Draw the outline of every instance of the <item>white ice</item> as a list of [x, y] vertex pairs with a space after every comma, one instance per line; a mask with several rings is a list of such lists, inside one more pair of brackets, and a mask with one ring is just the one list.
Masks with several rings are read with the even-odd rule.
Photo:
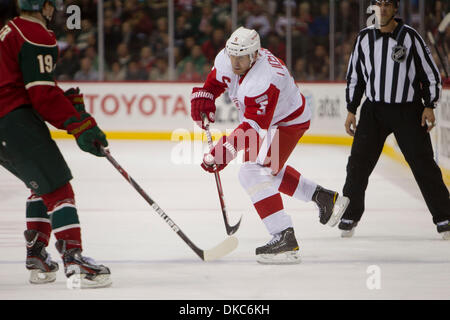
[[[24, 266], [25, 250], [23, 236], [25, 225], [25, 203], [28, 193], [23, 184], [0, 167], [0, 299], [192, 299], [196, 300], [261, 299], [450, 299], [450, 241], [444, 241], [437, 232], [427, 208], [409, 169], [385, 156], [381, 158], [370, 180], [366, 198], [366, 212], [352, 239], [342, 239], [338, 229], [320, 225], [316, 205], [284, 197], [285, 206], [293, 221], [302, 256], [302, 264], [286, 266], [270, 266], [256, 264], [254, 252], [255, 248], [266, 243], [270, 238], [237, 179], [238, 164], [230, 165], [221, 174], [230, 219], [234, 222], [243, 214], [241, 227], [236, 235], [241, 243], [235, 251], [220, 260], [206, 263], [200, 260], [123, 178], [106, 159], [96, 158], [79, 150], [74, 140], [57, 140], [75, 178], [72, 181], [82, 226], [84, 254], [110, 267], [114, 284], [109, 289], [71, 290], [67, 289], [61, 261], [55, 249], [53, 236], [48, 250], [61, 265], [55, 284], [34, 285], [28, 284], [28, 272]], [[203, 172], [198, 163], [176, 164], [173, 155], [178, 145], [174, 142], [154, 141], [128, 141], [110, 140], [111, 153], [128, 172], [199, 247], [208, 249], [222, 241], [226, 236], [213, 176]], [[298, 145], [289, 162], [305, 176], [328, 188], [342, 191], [349, 147], [314, 145]], [[373, 280], [379, 274], [379, 282]]]

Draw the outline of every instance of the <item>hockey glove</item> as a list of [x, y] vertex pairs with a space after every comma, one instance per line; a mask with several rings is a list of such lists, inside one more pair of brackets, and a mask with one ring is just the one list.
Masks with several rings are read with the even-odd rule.
[[97, 125], [95, 119], [87, 113], [81, 114], [79, 119], [72, 117], [67, 120], [64, 124], [64, 126], [68, 133], [74, 135], [75, 138], [80, 149], [84, 151], [100, 157], [104, 156], [101, 152], [98, 147], [99, 144], [105, 147], [109, 146], [105, 135]]
[[79, 113], [85, 113], [85, 106], [83, 96], [84, 95], [80, 93], [80, 89], [78, 87], [76, 88], [71, 88], [65, 91], [64, 94], [71, 102], [72, 104]]
[[192, 89], [191, 100], [191, 116], [194, 121], [203, 129], [205, 129], [205, 124], [203, 123], [202, 114], [203, 112], [207, 117], [210, 123], [215, 123], [215, 114], [216, 108], [215, 103], [215, 99], [214, 95], [210, 92], [202, 88], [196, 87]]
[[218, 172], [225, 168], [228, 164], [230, 162], [236, 157], [237, 153], [235, 148], [232, 144], [227, 141], [227, 137], [223, 136], [216, 146], [212, 149], [210, 153], [204, 155], [203, 160], [201, 167], [206, 171], [211, 173]]

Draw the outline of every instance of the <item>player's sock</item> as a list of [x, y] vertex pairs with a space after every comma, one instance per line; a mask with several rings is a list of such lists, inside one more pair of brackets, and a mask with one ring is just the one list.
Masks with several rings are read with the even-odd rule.
[[250, 197], [258, 214], [262, 220], [270, 234], [276, 234], [287, 228], [292, 227], [292, 223], [291, 219], [284, 210], [283, 204], [281, 196], [277, 190], [276, 184], [274, 176], [270, 174], [270, 168], [266, 168], [253, 163], [244, 163], [239, 174], [239, 178], [242, 185]]
[[273, 235], [278, 233], [288, 228], [293, 226], [291, 218], [284, 210], [281, 194], [277, 193], [261, 200], [254, 202], [254, 206], [257, 212], [267, 229], [269, 233]]
[[49, 215], [47, 213], [47, 208], [44, 203], [41, 197], [32, 194], [27, 200], [26, 207], [26, 224], [28, 230], [35, 230], [38, 234], [37, 240], [45, 244], [45, 246], [48, 246], [50, 236], [51, 232], [51, 223]]
[[48, 209], [48, 213], [50, 217], [52, 228], [56, 239], [66, 241], [66, 245], [67, 249], [76, 248], [82, 248], [81, 239], [81, 232], [79, 220], [75, 203], [73, 191], [70, 183], [69, 183], [49, 194], [41, 195]]
[[311, 201], [314, 193], [317, 187], [316, 183], [306, 178], [302, 175], [297, 170], [290, 166], [286, 165], [275, 178], [279, 184], [278, 190], [283, 193], [294, 198], [305, 201]]

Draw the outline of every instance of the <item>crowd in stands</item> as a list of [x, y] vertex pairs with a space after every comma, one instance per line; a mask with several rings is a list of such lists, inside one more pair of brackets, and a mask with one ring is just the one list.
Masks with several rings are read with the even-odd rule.
[[[157, 80], [170, 80], [168, 57], [169, 52], [168, 21], [168, 0], [104, 0], [105, 81]], [[188, 81], [204, 81], [213, 64], [215, 55], [225, 46], [226, 40], [232, 32], [231, 0], [175, 0], [174, 44], [175, 72], [175, 80]], [[292, 73], [297, 81], [320, 81], [329, 80], [330, 71], [329, 40], [330, 13], [329, 0], [290, 0], [292, 11]], [[64, 2], [66, 7], [72, 4], [78, 5], [81, 9], [81, 30], [66, 30], [67, 13], [59, 12], [52, 23], [52, 27], [55, 31], [60, 49], [60, 59], [55, 71], [58, 80], [99, 80], [98, 64], [97, 0], [69, 0]], [[286, 62], [286, 28], [288, 24], [285, 4], [290, 1], [262, 0], [238, 0], [238, 25], [255, 29], [259, 32], [263, 46]], [[334, 64], [335, 68], [335, 80], [345, 80], [348, 62], [357, 34], [360, 29], [360, 0], [336, 0]], [[450, 9], [445, 1], [426, 0], [426, 28], [435, 32], [438, 23]], [[8, 18], [14, 15], [14, 0], [0, 0], [0, 25], [6, 22]], [[445, 44], [450, 50], [450, 28], [447, 29]], [[410, 17], [408, 23], [415, 25], [416, 17]], [[410, 1], [417, 5], [418, 0]]]

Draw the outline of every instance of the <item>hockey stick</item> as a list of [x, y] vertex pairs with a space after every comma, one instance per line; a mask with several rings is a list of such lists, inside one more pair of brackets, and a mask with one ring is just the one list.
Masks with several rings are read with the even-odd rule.
[[[227, 234], [232, 235], [239, 229], [242, 218], [242, 215], [241, 217], [236, 225], [232, 226], [230, 225], [226, 209], [224, 198], [223, 190], [221, 182], [219, 173], [215, 164], [214, 165], [214, 172], [217, 189], [223, 217]], [[205, 123], [205, 130], [208, 142], [209, 148], [211, 151], [213, 148], [213, 144], [211, 134], [209, 128], [209, 123], [207, 120], [206, 115], [202, 113], [202, 118]]]
[[150, 197], [118, 163], [112, 156], [109, 150], [100, 145], [100, 149], [103, 155], [105, 155], [108, 160], [122, 175], [133, 187], [150, 205], [156, 212], [187, 245], [204, 261], [210, 261], [218, 259], [232, 252], [238, 245], [238, 241], [236, 237], [229, 237], [213, 248], [208, 250], [203, 250], [197, 247], [182, 231], [175, 223]]

